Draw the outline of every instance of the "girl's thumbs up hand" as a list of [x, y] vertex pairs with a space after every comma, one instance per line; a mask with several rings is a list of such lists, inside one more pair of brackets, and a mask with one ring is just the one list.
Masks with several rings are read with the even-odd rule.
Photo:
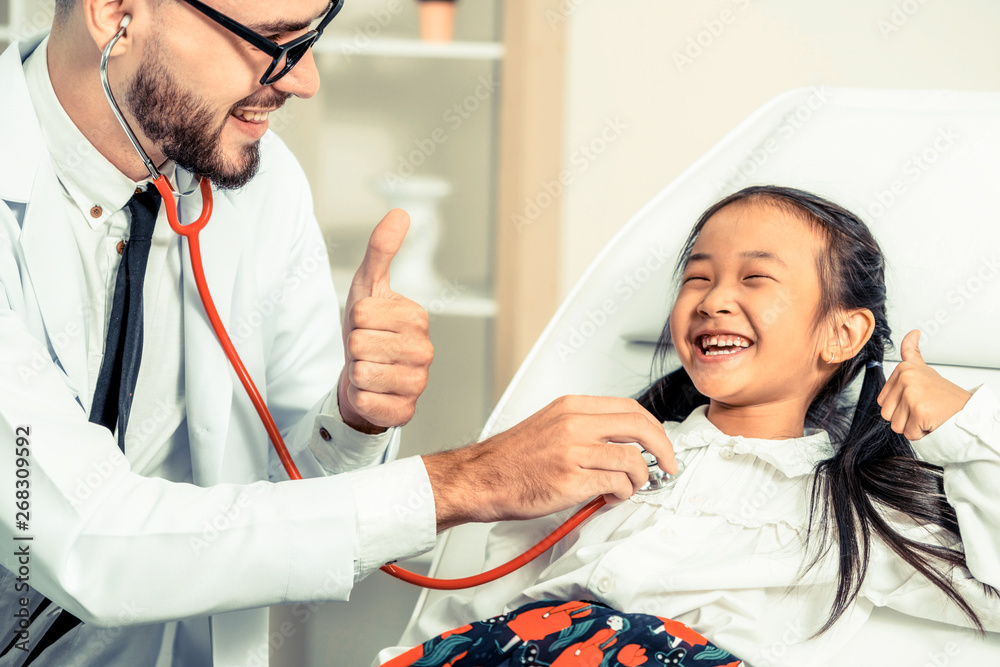
[[912, 441], [917, 440], [934, 430], [963, 408], [973, 394], [944, 378], [924, 362], [918, 346], [921, 330], [912, 330], [904, 338], [900, 347], [902, 360], [895, 368], [876, 400], [882, 408], [881, 416], [890, 422], [892, 430]]
[[433, 346], [429, 340], [429, 315], [419, 304], [392, 291], [389, 284], [390, 263], [402, 245], [409, 226], [409, 216], [401, 209], [393, 209], [381, 220], [371, 235], [365, 256], [352, 281], [345, 306], [343, 332], [345, 363], [338, 387], [339, 408], [345, 423], [359, 431], [373, 433], [406, 423], [414, 415], [417, 400], [427, 384], [429, 368], [433, 358]]

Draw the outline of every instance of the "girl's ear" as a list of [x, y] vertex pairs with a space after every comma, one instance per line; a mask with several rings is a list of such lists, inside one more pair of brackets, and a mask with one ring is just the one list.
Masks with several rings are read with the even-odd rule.
[[841, 313], [834, 319], [830, 327], [826, 343], [821, 354], [821, 358], [828, 363], [840, 363], [852, 358], [858, 354], [864, 347], [873, 334], [875, 327], [875, 317], [868, 308], [859, 308]]

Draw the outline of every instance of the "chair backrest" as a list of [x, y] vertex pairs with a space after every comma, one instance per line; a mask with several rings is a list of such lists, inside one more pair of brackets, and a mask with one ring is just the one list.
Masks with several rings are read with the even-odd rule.
[[[679, 249], [700, 213], [715, 201], [747, 185], [768, 183], [792, 186], [825, 196], [861, 216], [869, 225], [888, 259], [887, 286], [896, 356], [888, 355], [885, 371], [891, 373], [902, 336], [916, 327], [923, 331], [920, 345], [924, 358], [947, 378], [969, 388], [984, 382], [1000, 392], [1000, 346], [988, 342], [1000, 328], [1000, 124], [1000, 93], [819, 88], [793, 89], [771, 100], [751, 115], [637, 213], [596, 258], [553, 317], [504, 394], [484, 430], [484, 437], [509, 427], [564, 393], [634, 396], [650, 382], [653, 344], [668, 315], [674, 290], [673, 271]], [[466, 526], [452, 532], [441, 545], [432, 570], [440, 577], [471, 574], [482, 561], [485, 526]], [[441, 594], [423, 595], [411, 622], [411, 629], [424, 607]]]

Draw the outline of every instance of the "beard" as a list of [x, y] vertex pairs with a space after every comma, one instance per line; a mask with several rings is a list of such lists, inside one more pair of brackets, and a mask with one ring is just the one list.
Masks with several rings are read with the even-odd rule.
[[269, 88], [244, 99], [231, 107], [225, 119], [217, 128], [200, 123], [198, 119], [213, 118], [215, 114], [207, 102], [195, 94], [184, 89], [162, 63], [155, 45], [146, 53], [138, 73], [128, 86], [125, 97], [126, 106], [147, 138], [157, 145], [165, 157], [172, 160], [179, 166], [199, 176], [206, 177], [219, 189], [235, 189], [244, 186], [257, 173], [260, 163], [259, 140], [241, 149], [237, 157], [229, 158], [223, 152], [221, 136], [230, 113], [241, 107], [279, 107], [291, 94], [281, 94], [276, 98]]

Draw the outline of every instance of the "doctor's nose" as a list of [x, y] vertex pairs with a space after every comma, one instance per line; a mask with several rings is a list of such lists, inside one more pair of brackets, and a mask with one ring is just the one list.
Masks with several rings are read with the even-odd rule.
[[276, 90], [305, 99], [312, 97], [319, 89], [320, 79], [311, 47], [290, 70], [271, 86]]

